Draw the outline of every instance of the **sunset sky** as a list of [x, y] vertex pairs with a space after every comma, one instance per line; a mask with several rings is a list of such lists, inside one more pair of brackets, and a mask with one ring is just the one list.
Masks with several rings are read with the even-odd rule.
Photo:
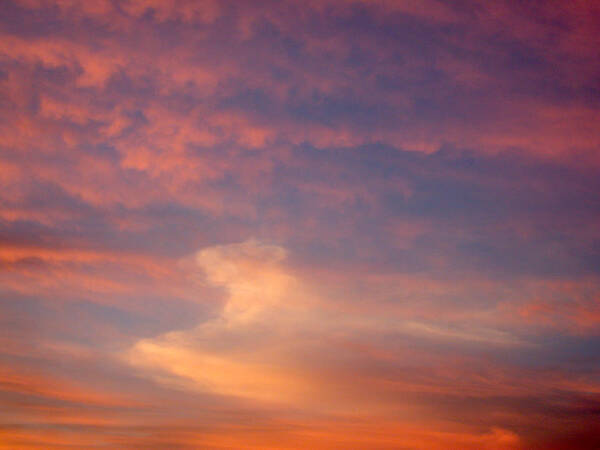
[[600, 1], [434, 0], [180, 0], [0, 0], [0, 449], [242, 449], [559, 450], [600, 448]]

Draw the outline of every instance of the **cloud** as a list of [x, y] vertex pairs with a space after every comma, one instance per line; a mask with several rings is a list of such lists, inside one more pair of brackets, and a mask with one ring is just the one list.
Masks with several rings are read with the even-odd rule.
[[[298, 401], [306, 395], [307, 385], [301, 374], [286, 366], [284, 361], [279, 360], [285, 350], [286, 340], [293, 339], [294, 328], [298, 327], [294, 314], [301, 306], [307, 291], [282, 265], [286, 252], [282, 247], [264, 244], [253, 239], [242, 243], [211, 247], [198, 251], [193, 258], [199, 269], [205, 273], [207, 282], [225, 289], [226, 297], [222, 312], [218, 317], [201, 323], [193, 329], [167, 333], [156, 338], [141, 340], [129, 351], [128, 358], [133, 364], [153, 368], [158, 368], [192, 382], [200, 389], [224, 395], [230, 395], [265, 401]], [[266, 333], [269, 340], [263, 339]]]
[[[277, 404], [287, 404], [327, 410], [345, 409], [351, 405], [374, 405], [359, 392], [342, 392], [356, 389], [346, 375], [338, 374], [336, 380], [328, 379], [327, 371], [339, 372], [337, 358], [342, 355], [352, 365], [361, 354], [340, 346], [340, 340], [368, 341], [378, 335], [387, 335], [394, 339], [425, 339], [457, 345], [472, 344], [519, 346], [524, 343], [508, 333], [482, 327], [476, 328], [454, 329], [432, 322], [418, 322], [398, 314], [386, 317], [380, 309], [363, 314], [327, 307], [332, 299], [323, 296], [323, 290], [296, 276], [285, 263], [287, 250], [252, 239], [241, 243], [208, 247], [197, 252], [191, 259], [204, 274], [208, 283], [223, 288], [225, 297], [221, 313], [212, 319], [200, 322], [195, 328], [169, 332], [159, 336], [140, 340], [127, 352], [126, 360], [142, 369], [142, 373], [161, 382], [189, 389]], [[334, 399], [325, 406], [313, 399]], [[335, 383], [345, 387], [336, 390]]]
[[[598, 385], [594, 355], [600, 329], [599, 132], [599, 9], [594, 1], [567, 2], [328, 0], [291, 1], [7, 0], [0, 3], [0, 350], [0, 398], [1, 440], [11, 447], [83, 446], [205, 448], [478, 448], [561, 447], [570, 433], [594, 443]], [[593, 431], [590, 437], [573, 425], [576, 421]]]

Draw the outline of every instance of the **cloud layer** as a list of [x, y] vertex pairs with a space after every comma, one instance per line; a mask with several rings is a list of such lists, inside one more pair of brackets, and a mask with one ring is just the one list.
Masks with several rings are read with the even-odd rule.
[[600, 310], [600, 132], [597, 123], [600, 116], [600, 10], [594, 2], [366, 1], [294, 1], [6, 0], [0, 7], [0, 418], [0, 448], [50, 448], [106, 446], [117, 448], [254, 448], [561, 449], [598, 447]]

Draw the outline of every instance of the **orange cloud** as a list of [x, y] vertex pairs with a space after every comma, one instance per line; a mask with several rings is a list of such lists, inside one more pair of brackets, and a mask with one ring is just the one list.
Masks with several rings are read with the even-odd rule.
[[587, 1], [535, 4], [382, 0], [247, 2], [128, 0], [5, 0], [0, 7], [0, 404], [0, 448], [48, 448], [104, 446], [115, 448], [311, 448], [534, 449], [586, 426], [594, 435], [599, 388], [593, 354], [600, 328], [598, 261], [598, 89], [598, 5]]
[[[220, 315], [189, 330], [173, 331], [157, 337], [138, 341], [124, 358], [158, 381], [184, 388], [250, 399], [261, 402], [301, 405], [326, 411], [358, 407], [379, 409], [378, 396], [368, 400], [355, 387], [348, 374], [337, 373], [333, 379], [327, 379], [325, 367], [312, 367], [321, 357], [325, 360], [338, 351], [351, 361], [358, 356], [346, 345], [344, 350], [337, 349], [339, 338], [352, 339], [356, 336], [368, 336], [373, 333], [387, 333], [435, 340], [483, 343], [487, 345], [524, 345], [508, 333], [484, 327], [450, 328], [435, 323], [411, 320], [401, 314], [385, 317], [380, 310], [359, 314], [326, 307], [331, 300], [323, 297], [319, 289], [294, 275], [283, 263], [286, 252], [283, 248], [252, 240], [241, 243], [207, 248], [195, 253], [196, 264], [205, 274], [208, 283], [225, 288], [227, 298]], [[313, 353], [313, 361], [304, 361], [297, 355]], [[323, 399], [332, 398], [337, 400], [323, 403], [315, 401], [316, 397]], [[368, 384], [375, 386], [379, 382], [373, 378]], [[336, 382], [345, 387], [337, 392]], [[342, 394], [348, 388], [354, 393]]]

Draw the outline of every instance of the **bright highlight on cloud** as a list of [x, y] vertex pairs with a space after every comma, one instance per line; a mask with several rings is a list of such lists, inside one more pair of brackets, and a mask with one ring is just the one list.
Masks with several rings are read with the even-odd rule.
[[173, 331], [154, 338], [141, 340], [130, 351], [128, 357], [133, 364], [159, 369], [193, 383], [196, 389], [224, 395], [229, 395], [259, 400], [296, 402], [306, 395], [308, 386], [302, 375], [285, 366], [285, 361], [277, 359], [283, 357], [299, 331], [297, 321], [302, 321], [302, 296], [306, 294], [299, 282], [279, 265], [286, 253], [283, 248], [251, 240], [240, 244], [211, 247], [197, 252], [194, 258], [199, 270], [204, 271], [208, 282], [225, 290], [226, 300], [221, 313], [189, 330]]
[[600, 227], [600, 127], [600, 10], [597, 1], [564, 2], [351, 0], [345, 1], [7, 0], [0, 2], [0, 448], [57, 449], [61, 448], [302, 449], [447, 449], [560, 450], [600, 448]]
[[[322, 289], [298, 278], [285, 264], [286, 250], [280, 246], [270, 245], [252, 239], [245, 242], [204, 248], [188, 259], [196, 266], [188, 266], [188, 270], [201, 270], [208, 283], [223, 289], [225, 298], [221, 311], [191, 328], [168, 332], [152, 338], [139, 340], [124, 356], [128, 362], [146, 372], [154, 381], [176, 388], [239, 398], [255, 402], [263, 402], [271, 407], [291, 407], [295, 409], [351, 415], [350, 411], [366, 411], [379, 415], [389, 410], [403, 410], [415, 415], [414, 406], [390, 403], [385, 397], [415, 391], [446, 392], [457, 373], [444, 373], [455, 370], [450, 360], [438, 360], [429, 379], [421, 380], [415, 374], [401, 377], [389, 385], [381, 384], [364, 364], [385, 364], [403, 372], [417, 360], [410, 350], [410, 344], [417, 340], [425, 340], [434, 345], [484, 345], [488, 347], [508, 348], [528, 345], [508, 333], [463, 320], [450, 327], [441, 320], [425, 322], [408, 319], [405, 313], [386, 313], [378, 307], [361, 313], [330, 307], [337, 299], [325, 297]], [[463, 381], [472, 384], [474, 396], [477, 388], [485, 389], [480, 395], [487, 398], [489, 386], [474, 377]], [[379, 341], [381, 334], [393, 341], [409, 344], [391, 351], [386, 343]]]

